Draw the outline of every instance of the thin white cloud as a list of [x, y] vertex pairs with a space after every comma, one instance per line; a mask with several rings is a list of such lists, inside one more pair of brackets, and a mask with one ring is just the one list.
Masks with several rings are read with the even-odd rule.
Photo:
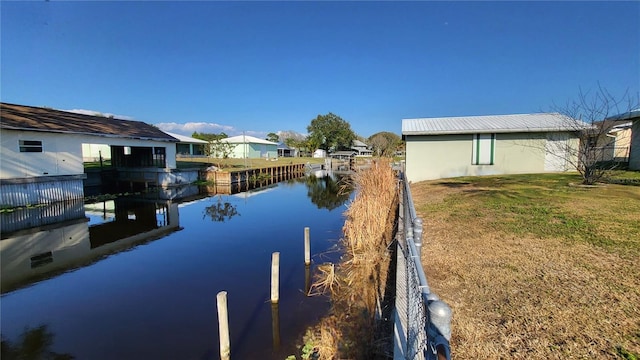
[[130, 116], [114, 114], [112, 113], [105, 113], [93, 110], [81, 109], [72, 109], [68, 110], [60, 109], [63, 111], [81, 114], [88, 115], [97, 116], [112, 117], [117, 119], [128, 120], [134, 120], [134, 118]]
[[237, 130], [232, 126], [216, 124], [216, 123], [195, 122], [181, 123], [170, 122], [168, 123], [158, 123], [154, 125], [164, 131], [174, 132], [175, 133], [189, 136], [195, 132], [208, 133], [217, 133], [224, 132], [231, 136], [233, 134], [237, 133]]

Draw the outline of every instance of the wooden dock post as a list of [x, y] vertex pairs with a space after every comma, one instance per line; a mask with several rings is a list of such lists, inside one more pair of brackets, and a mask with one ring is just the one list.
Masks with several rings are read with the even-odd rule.
[[230, 346], [229, 325], [228, 321], [227, 298], [227, 291], [222, 291], [217, 294], [217, 307], [219, 327], [220, 360], [230, 360]]
[[271, 278], [271, 300], [272, 304], [277, 304], [279, 301], [279, 267], [280, 253], [275, 251], [272, 255]]
[[280, 335], [279, 312], [279, 304], [275, 303], [271, 303], [272, 315], [272, 329], [273, 347], [276, 352], [280, 349], [280, 342], [281, 344]]
[[310, 265], [310, 231], [309, 227], [305, 227], [304, 230], [304, 253], [305, 265]]
[[308, 296], [310, 295], [311, 283], [311, 276], [310, 265], [305, 265], [305, 295]]

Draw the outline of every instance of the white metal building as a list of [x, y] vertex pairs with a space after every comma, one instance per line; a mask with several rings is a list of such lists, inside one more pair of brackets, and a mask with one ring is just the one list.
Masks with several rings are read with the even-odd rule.
[[277, 148], [278, 144], [273, 142], [247, 135], [241, 135], [222, 139], [220, 141], [233, 145], [232, 153], [228, 157], [235, 158], [277, 158], [278, 154]]
[[580, 122], [557, 113], [528, 114], [402, 119], [402, 134], [406, 144], [406, 175], [409, 181], [419, 181], [451, 177], [527, 173], [558, 172], [573, 170], [567, 160], [579, 145], [577, 132], [582, 126]]

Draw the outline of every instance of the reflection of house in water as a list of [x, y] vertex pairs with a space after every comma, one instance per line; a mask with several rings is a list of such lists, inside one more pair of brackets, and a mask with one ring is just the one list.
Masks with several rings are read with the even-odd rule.
[[258, 188], [244, 190], [246, 191], [232, 193], [232, 196], [239, 198], [246, 199], [272, 190], [276, 188], [278, 186], [275, 184], [270, 184], [272, 185], [268, 185]]
[[[245, 197], [260, 191], [273, 188], [278, 181], [301, 181], [302, 177], [288, 174], [259, 181], [207, 186], [189, 186], [161, 189], [134, 197], [126, 197], [85, 205], [82, 200], [52, 203], [42, 207], [18, 209], [11, 213], [0, 213], [0, 242], [1, 292], [4, 293], [98, 261], [105, 256], [157, 239], [179, 229], [179, 219], [178, 204], [201, 199], [217, 194], [238, 194]], [[234, 209], [227, 209], [223, 216], [237, 215]]]
[[[57, 207], [51, 209], [47, 212], [35, 212], [31, 209], [18, 210], [9, 214], [2, 214], [2, 237], [0, 241], [1, 289], [2, 293], [13, 290], [76, 268], [88, 265], [106, 256], [162, 237], [169, 233], [179, 229], [179, 217], [177, 204], [170, 201], [163, 202], [129, 198], [120, 198], [110, 202], [102, 203], [105, 216], [98, 224], [92, 225], [86, 215], [95, 217], [94, 213], [99, 207], [92, 205], [86, 213], [82, 202], [68, 202], [56, 203]], [[52, 224], [50, 219], [63, 219]]]

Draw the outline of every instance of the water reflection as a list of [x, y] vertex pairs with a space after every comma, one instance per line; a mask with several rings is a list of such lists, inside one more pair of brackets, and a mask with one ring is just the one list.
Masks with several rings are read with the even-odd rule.
[[11, 342], [3, 337], [1, 341], [1, 347], [0, 358], [4, 360], [67, 360], [74, 359], [74, 356], [66, 353], [58, 353], [51, 350], [54, 338], [54, 334], [50, 332], [47, 325], [41, 325], [33, 329], [29, 328], [25, 329], [16, 342]]
[[224, 200], [221, 194], [215, 197], [217, 199], [215, 204], [205, 207], [203, 217], [203, 219], [208, 217], [215, 222], [223, 222], [229, 220], [235, 216], [239, 214], [236, 206], [227, 201]]
[[[94, 262], [109, 254], [121, 251], [161, 237], [179, 228], [178, 204], [169, 201], [161, 202], [129, 198], [119, 198], [106, 202], [89, 205], [89, 211], [85, 212], [81, 202], [64, 202], [58, 203], [48, 211], [40, 213], [41, 217], [34, 217], [30, 223], [22, 221], [29, 209], [17, 210], [9, 216], [2, 216], [3, 238], [0, 242], [1, 292], [4, 293]], [[54, 224], [48, 224], [15, 231], [7, 234], [4, 230], [5, 226], [16, 230], [16, 223], [10, 221], [16, 219], [20, 225], [45, 224], [51, 218], [71, 218]], [[93, 225], [87, 216], [95, 217], [96, 208], [104, 208], [102, 215], [103, 222]]]
[[[31, 218], [26, 214], [13, 214], [27, 228], [12, 225], [2, 217], [2, 239], [0, 243], [2, 287], [2, 331], [7, 349], [20, 349], [22, 331], [26, 328], [35, 329], [42, 323], [49, 324], [48, 333], [56, 332], [55, 340], [45, 332], [39, 332], [40, 339], [56, 342], [51, 349], [90, 359], [187, 358], [217, 358], [218, 350], [214, 295], [221, 290], [229, 291], [229, 311], [232, 351], [236, 359], [283, 359], [292, 354], [297, 341], [307, 327], [330, 308], [325, 298], [306, 296], [315, 267], [339, 239], [344, 221], [340, 211], [320, 211], [309, 195], [320, 188], [338, 189], [337, 179], [326, 179], [327, 173], [310, 181], [304, 177], [252, 189], [250, 184], [238, 184], [231, 187], [195, 187], [167, 192], [120, 198], [94, 204], [70, 203], [57, 210], [41, 211], [42, 219]], [[269, 286], [270, 254], [275, 251], [281, 252], [281, 283], [279, 308], [273, 309], [269, 302]], [[303, 228], [311, 227], [312, 266], [305, 266], [303, 252]], [[210, 190], [230, 192], [226, 194], [211, 195]], [[11, 225], [12, 233], [4, 231]], [[326, 196], [336, 196], [323, 190]]]
[[[318, 174], [321, 176], [312, 175], [305, 178], [305, 184], [308, 189], [308, 196], [315, 205], [320, 209], [325, 209], [332, 210], [344, 204], [353, 189], [349, 187], [345, 181], [347, 179], [345, 175], [335, 175], [326, 172]], [[342, 188], [346, 186], [346, 190]]]
[[[42, 207], [20, 209], [13, 212], [0, 214], [2, 239], [0, 243], [1, 289], [2, 294], [78, 267], [87, 265], [109, 254], [124, 250], [162, 237], [180, 228], [178, 203], [206, 198], [216, 199], [203, 210], [203, 219], [207, 218], [214, 222], [224, 222], [241, 215], [236, 206], [222, 194], [227, 194], [245, 199], [275, 189], [278, 177], [257, 182], [202, 186], [191, 185], [180, 188], [160, 189], [156, 192], [143, 194], [133, 197], [124, 197], [86, 205], [81, 201], [60, 202]], [[304, 177], [283, 179], [290, 184], [302, 182], [306, 185], [308, 198], [318, 207], [332, 210], [343, 204], [348, 199], [349, 193], [340, 192], [341, 178], [324, 171]]]

